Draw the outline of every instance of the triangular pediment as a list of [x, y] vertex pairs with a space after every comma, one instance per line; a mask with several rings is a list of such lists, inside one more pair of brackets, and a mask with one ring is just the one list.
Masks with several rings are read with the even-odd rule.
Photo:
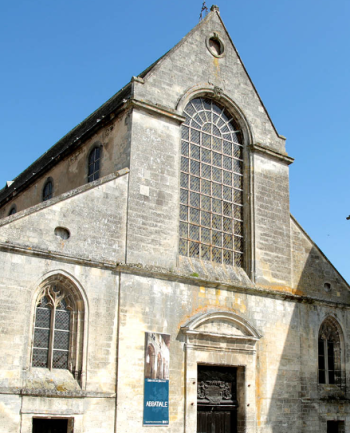
[[[252, 129], [252, 141], [261, 143], [277, 151], [285, 153], [285, 138], [279, 135], [269, 116], [267, 111], [223, 23], [218, 8], [215, 8], [174, 47], [146, 70], [139, 75], [140, 80], [134, 81], [134, 98], [173, 110], [180, 109], [179, 101], [195, 87], [206, 89], [211, 86], [213, 90], [213, 97], [220, 99], [221, 95], [234, 102], [235, 106], [242, 112]], [[223, 52], [220, 56], [213, 54], [209, 42], [213, 36], [222, 42]]]

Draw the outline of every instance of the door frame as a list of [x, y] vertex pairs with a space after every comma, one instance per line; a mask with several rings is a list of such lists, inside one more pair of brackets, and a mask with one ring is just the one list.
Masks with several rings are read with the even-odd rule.
[[244, 319], [235, 313], [214, 310], [195, 317], [182, 326], [181, 330], [185, 338], [185, 433], [197, 433], [197, 398], [198, 364], [218, 366], [237, 367], [237, 398], [240, 403], [237, 412], [237, 433], [243, 433], [247, 431], [255, 431], [257, 422], [256, 394], [256, 351], [255, 347], [256, 343], [261, 337], [257, 330]]

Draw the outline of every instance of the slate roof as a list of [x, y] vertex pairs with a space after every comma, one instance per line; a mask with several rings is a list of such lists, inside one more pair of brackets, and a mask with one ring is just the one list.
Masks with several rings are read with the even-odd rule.
[[99, 127], [99, 123], [122, 105], [124, 101], [130, 98], [132, 89], [131, 82], [130, 82], [100, 107], [68, 133], [41, 156], [32, 164], [14, 179], [13, 183], [9, 186], [6, 185], [0, 192], [0, 206], [4, 205], [7, 197], [11, 196], [15, 189], [18, 193], [47, 171], [65, 156], [69, 154], [82, 144], [81, 140], [83, 140], [92, 133]]
[[[60, 160], [80, 146], [85, 138], [99, 128], [99, 122], [107, 117], [121, 106], [125, 100], [130, 99], [132, 95], [132, 83], [130, 82], [119, 91], [95, 111], [80, 123], [55, 144], [26, 169], [16, 177], [10, 186], [6, 186], [0, 190], [0, 207], [6, 203], [6, 199], [11, 196], [14, 191], [18, 192], [24, 189], [47, 171]], [[165, 57], [170, 50], [139, 74], [138, 77], [143, 78], [157, 65], [159, 61]]]

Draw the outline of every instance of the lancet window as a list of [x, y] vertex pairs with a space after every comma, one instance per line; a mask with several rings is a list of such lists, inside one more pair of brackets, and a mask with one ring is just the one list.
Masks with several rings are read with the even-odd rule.
[[32, 366], [51, 369], [66, 369], [72, 372], [77, 379], [80, 379], [81, 367], [81, 355], [83, 328], [83, 312], [81, 307], [82, 303], [64, 285], [57, 282], [43, 286], [37, 299], [35, 317], [32, 357]]
[[322, 323], [319, 333], [318, 346], [318, 362], [319, 384], [342, 384], [341, 357], [341, 342], [338, 328], [333, 319], [329, 318]]
[[88, 162], [88, 182], [91, 182], [100, 178], [100, 163], [101, 151], [100, 147], [94, 147], [90, 153], [89, 155]]
[[196, 98], [189, 102], [184, 111], [186, 120], [182, 126], [181, 157], [180, 204], [180, 234], [179, 251], [180, 255], [242, 267], [244, 246], [243, 231], [243, 136], [239, 127], [230, 114], [224, 107], [209, 99], [203, 98]]

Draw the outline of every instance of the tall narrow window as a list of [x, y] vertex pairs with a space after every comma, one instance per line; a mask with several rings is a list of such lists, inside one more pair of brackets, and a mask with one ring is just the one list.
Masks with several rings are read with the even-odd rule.
[[53, 183], [51, 179], [48, 179], [45, 184], [43, 190], [43, 201], [45, 201], [51, 199], [53, 196]]
[[100, 152], [100, 147], [95, 147], [90, 153], [88, 161], [88, 182], [91, 182], [100, 178], [100, 156], [101, 150]]
[[181, 255], [242, 267], [243, 263], [243, 156], [242, 133], [227, 110], [223, 107], [209, 99], [201, 98], [196, 98], [187, 105], [184, 112], [186, 120], [182, 126], [180, 198], [180, 238], [179, 251]]
[[83, 322], [82, 320], [83, 312], [81, 309], [82, 301], [72, 294], [64, 285], [57, 281], [53, 282], [44, 286], [39, 295], [36, 306], [34, 332], [32, 358], [32, 366], [51, 369], [55, 368], [60, 369], [69, 369], [79, 380], [81, 369], [81, 351]]
[[9, 215], [13, 215], [17, 212], [16, 207], [17, 206], [13, 205], [10, 210], [8, 215], [11, 216]]
[[341, 374], [341, 346], [338, 328], [334, 322], [334, 319], [328, 318], [322, 324], [319, 332], [318, 347], [318, 361], [319, 383], [322, 384], [335, 384], [342, 385]]

